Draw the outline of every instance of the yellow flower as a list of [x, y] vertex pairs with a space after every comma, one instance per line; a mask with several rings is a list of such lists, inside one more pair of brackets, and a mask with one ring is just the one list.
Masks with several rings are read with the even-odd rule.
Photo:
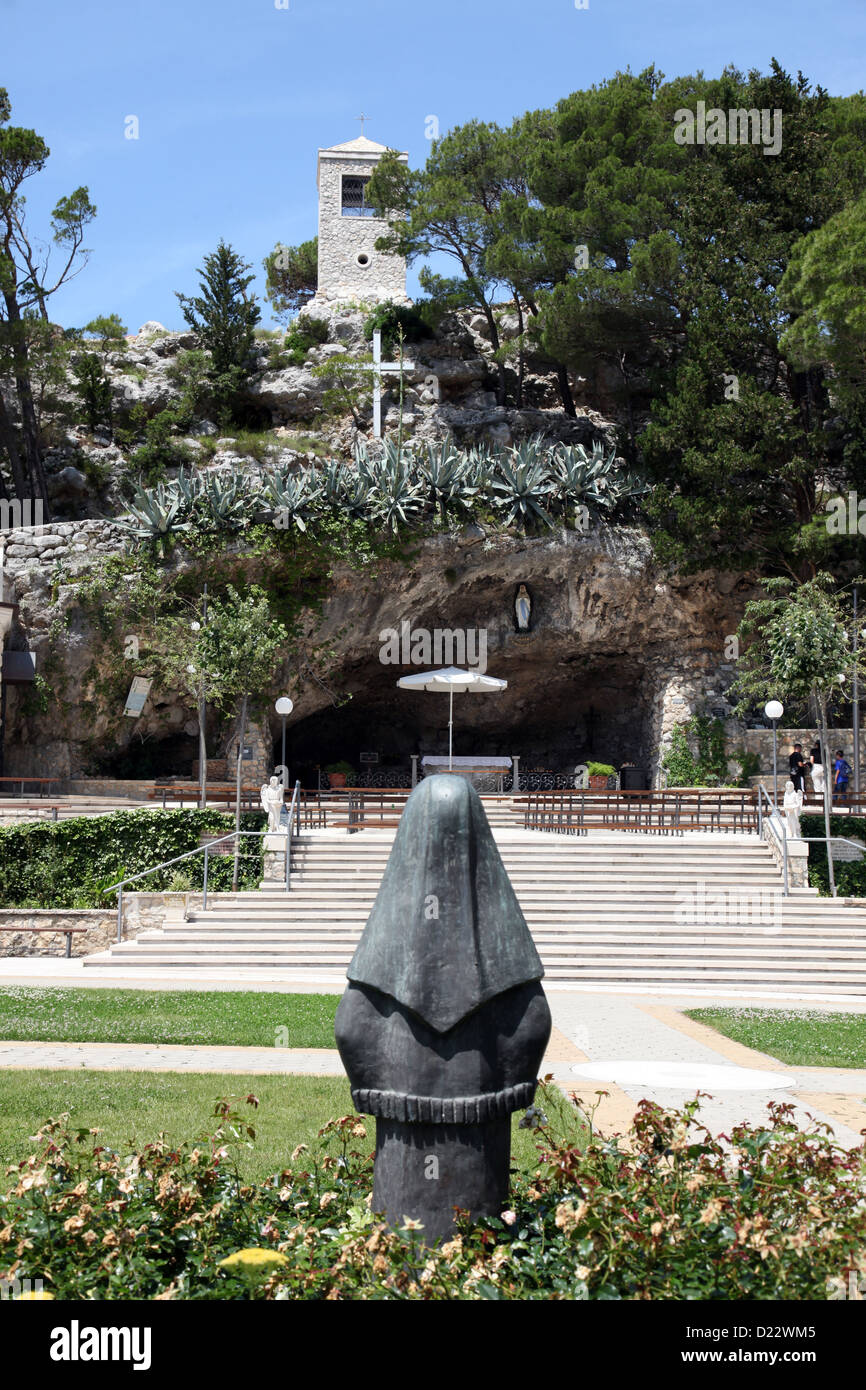
[[362, 1122], [358, 1121], [352, 1126], [351, 1131], [352, 1136], [358, 1138], [367, 1138], [367, 1132], [366, 1128]]
[[84, 1221], [82, 1217], [77, 1215], [66, 1220], [63, 1225], [64, 1231], [68, 1233], [79, 1230], [83, 1227]]
[[650, 1229], [652, 1237], [658, 1236], [662, 1234], [664, 1229], [664, 1223], [657, 1221], [652, 1224]]
[[445, 1243], [441, 1248], [441, 1256], [445, 1259], [452, 1259], [462, 1253], [462, 1237], [458, 1236], [452, 1240]]
[[702, 1224], [709, 1224], [717, 1220], [723, 1210], [723, 1203], [717, 1198], [713, 1198], [704, 1209], [700, 1212], [700, 1220]]
[[55, 1300], [55, 1295], [47, 1290], [29, 1290], [15, 1296], [12, 1301], [36, 1301]]
[[332, 1203], [337, 1200], [339, 1194], [335, 1191], [326, 1191], [321, 1197], [319, 1202], [320, 1210], [324, 1210]]
[[235, 1252], [219, 1262], [218, 1267], [247, 1275], [266, 1274], [277, 1267], [286, 1265], [290, 1262], [285, 1256], [274, 1250], [252, 1247]]

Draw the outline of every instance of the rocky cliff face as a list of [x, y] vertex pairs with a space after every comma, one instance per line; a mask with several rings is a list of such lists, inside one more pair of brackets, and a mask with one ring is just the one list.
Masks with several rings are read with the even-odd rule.
[[[583, 534], [559, 530], [535, 539], [476, 526], [416, 541], [410, 563], [381, 565], [371, 577], [336, 566], [323, 607], [308, 623], [310, 639], [333, 651], [326, 668], [302, 679], [287, 660], [264, 704], [288, 691], [296, 701], [290, 728], [291, 764], [304, 767], [344, 758], [357, 767], [360, 751], [378, 752], [382, 764], [406, 762], [411, 753], [447, 750], [447, 698], [396, 690], [399, 676], [432, 664], [477, 664], [482, 633], [489, 672], [507, 679], [509, 688], [499, 696], [461, 696], [455, 703], [455, 752], [520, 754], [523, 768], [562, 769], [588, 759], [654, 767], [674, 724], [699, 707], [728, 717], [724, 693], [734, 673], [725, 661], [725, 637], [735, 630], [750, 588], [735, 576], [665, 577], [653, 563], [647, 538], [638, 531], [602, 526]], [[111, 516], [120, 510], [126, 458], [106, 434], [91, 437], [75, 426], [46, 460], [57, 510], [70, 516], [43, 528], [11, 530], [5, 537], [7, 590], [12, 589], [18, 611], [6, 646], [32, 649], [49, 685], [47, 712], [39, 712], [23, 687], [6, 689], [5, 772], [71, 776], [110, 769], [112, 757], [127, 752], [126, 773], [133, 776], [136, 750], [158, 748], [157, 770], [188, 776], [197, 753], [195, 711], [172, 691], [154, 690], [140, 719], [123, 719], [122, 702], [85, 677], [93, 662], [94, 636], [73, 601], [73, 580], [125, 542]], [[452, 315], [436, 339], [412, 345], [405, 404], [407, 432], [423, 439], [451, 432], [468, 442], [482, 437], [502, 442], [541, 430], [551, 438], [582, 442], [612, 438], [614, 425], [585, 406], [571, 419], [560, 408], [554, 379], [529, 369], [522, 410], [497, 406], [486, 320]], [[248, 392], [275, 428], [267, 444], [272, 459], [303, 461], [283, 439], [319, 416], [323, 384], [311, 372], [316, 363], [368, 349], [359, 312], [327, 309], [329, 335], [304, 365], [271, 372], [264, 350]], [[138, 402], [151, 414], [177, 400], [179, 390], [169, 366], [195, 340], [148, 323], [125, 353], [110, 360], [118, 413]], [[260, 466], [230, 438], [205, 451], [201, 442], [216, 427], [202, 419], [185, 442], [207, 468]], [[417, 664], [394, 664], [382, 656], [388, 629], [403, 631], [429, 633], [429, 656], [420, 637]], [[513, 600], [522, 583], [533, 601], [529, 631], [517, 631]], [[355, 426], [338, 420], [321, 432], [324, 444], [350, 446]], [[474, 649], [435, 647], [436, 632], [474, 641]], [[395, 424], [396, 394], [386, 399], [385, 427]], [[222, 752], [221, 729], [211, 726], [211, 753]], [[517, 331], [505, 315], [503, 337]]]
[[[307, 767], [344, 758], [357, 768], [360, 751], [378, 752], [381, 764], [407, 764], [411, 754], [447, 751], [447, 697], [397, 690], [398, 677], [435, 664], [481, 665], [509, 683], [502, 695], [455, 698], [455, 752], [520, 755], [523, 769], [560, 770], [589, 759], [654, 768], [674, 725], [698, 708], [729, 718], [725, 692], [734, 672], [725, 661], [725, 637], [735, 630], [750, 587], [733, 576], [704, 575], [673, 581], [656, 571], [646, 538], [638, 531], [609, 527], [528, 539], [474, 527], [420, 541], [408, 566], [389, 561], [368, 579], [354, 570], [336, 568], [321, 612], [308, 618], [308, 635], [334, 654], [314, 679], [299, 680], [288, 658], [264, 704], [289, 690], [296, 704], [289, 728], [290, 765]], [[67, 694], [42, 714], [29, 713], [22, 689], [9, 691], [6, 738], [6, 773], [74, 776], [93, 772], [93, 753], [162, 744], [166, 771], [188, 776], [196, 753], [194, 708], [170, 691], [154, 691], [140, 720], [119, 719], [119, 709], [83, 679], [92, 659], [92, 634], [78, 616], [58, 633], [71, 596], [70, 580], [87, 569], [94, 554], [107, 554], [118, 546], [118, 532], [107, 522], [52, 526], [37, 549], [10, 537], [7, 565], [19, 610], [12, 641], [35, 650], [39, 667], [52, 651], [51, 684]], [[529, 631], [518, 631], [513, 605], [520, 583], [525, 585], [533, 603]], [[276, 741], [280, 722], [271, 714], [271, 734]], [[393, 661], [414, 653], [416, 664]]]

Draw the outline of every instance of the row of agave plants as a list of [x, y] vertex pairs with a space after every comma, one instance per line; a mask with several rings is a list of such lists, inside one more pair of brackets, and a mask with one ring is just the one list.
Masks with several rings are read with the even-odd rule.
[[121, 524], [137, 538], [163, 543], [184, 532], [239, 532], [251, 524], [264, 523], [306, 531], [322, 515], [340, 515], [360, 519], [394, 533], [403, 527], [427, 521], [468, 518], [476, 507], [498, 514], [504, 524], [531, 531], [562, 524], [585, 529], [590, 518], [609, 518], [649, 490], [641, 480], [618, 463], [615, 452], [596, 440], [589, 453], [582, 445], [552, 444], [537, 436], [505, 448], [480, 445], [464, 450], [451, 439], [401, 447], [389, 438], [374, 454], [363, 440], [356, 445], [353, 463], [335, 459], [305, 467], [275, 466], [256, 472], [237, 468], [204, 474], [180, 473], [176, 479], [152, 488], [138, 487]]

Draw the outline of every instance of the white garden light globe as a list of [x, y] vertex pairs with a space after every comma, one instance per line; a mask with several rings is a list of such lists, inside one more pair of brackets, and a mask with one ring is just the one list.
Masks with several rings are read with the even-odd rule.
[[777, 720], [781, 718], [784, 712], [784, 709], [780, 701], [772, 700], [766, 704], [764, 711], [766, 717], [771, 720]]

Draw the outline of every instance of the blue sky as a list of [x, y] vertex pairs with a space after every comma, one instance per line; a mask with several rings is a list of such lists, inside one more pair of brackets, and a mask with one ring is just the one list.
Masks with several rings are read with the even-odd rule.
[[[97, 314], [117, 312], [132, 332], [148, 318], [183, 327], [174, 291], [196, 292], [196, 268], [222, 237], [255, 266], [262, 287], [261, 261], [277, 241], [293, 245], [316, 234], [316, 149], [350, 139], [361, 129], [355, 117], [367, 111], [369, 137], [409, 151], [411, 164], [423, 164], [429, 146], [424, 133], [428, 116], [437, 115], [442, 132], [473, 118], [504, 123], [627, 68], [637, 72], [653, 62], [669, 77], [699, 71], [715, 75], [728, 63], [766, 71], [772, 57], [837, 95], [863, 90], [866, 59], [866, 5], [863, 0], [594, 0], [582, 11], [570, 0], [292, 0], [187, 0], [0, 0], [0, 84], [10, 92], [13, 124], [35, 128], [52, 150], [46, 169], [28, 185], [28, 217], [33, 230], [45, 229], [57, 198], [85, 184], [99, 212], [87, 235], [90, 264], [51, 301], [53, 320], [80, 326]], [[138, 117], [139, 139], [124, 138], [125, 120]]]

